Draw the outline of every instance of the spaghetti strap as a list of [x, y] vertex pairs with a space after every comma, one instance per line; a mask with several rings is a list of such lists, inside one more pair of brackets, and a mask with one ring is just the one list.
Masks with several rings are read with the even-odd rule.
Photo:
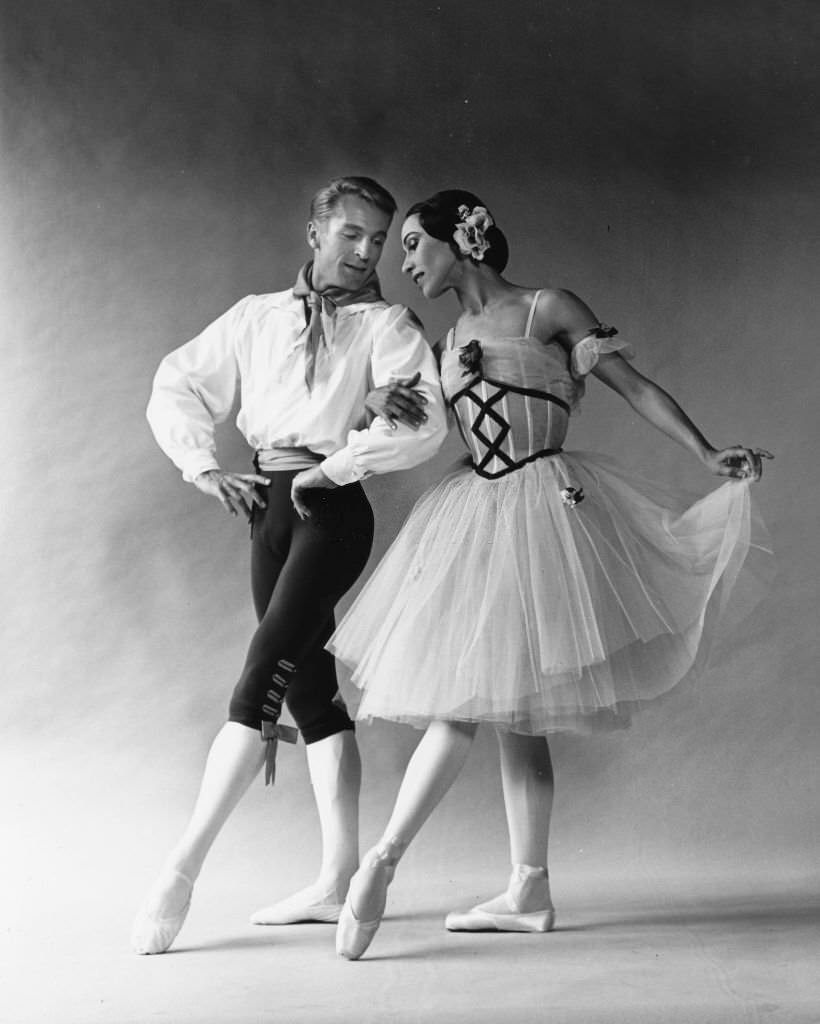
[[534, 318], [538, 301], [543, 289], [538, 289], [535, 294], [532, 301], [525, 329], [525, 337], [530, 337], [531, 333], [532, 325]]
[[447, 332], [445, 339], [445, 350], [452, 350], [454, 346], [454, 339], [455, 329], [451, 327]]

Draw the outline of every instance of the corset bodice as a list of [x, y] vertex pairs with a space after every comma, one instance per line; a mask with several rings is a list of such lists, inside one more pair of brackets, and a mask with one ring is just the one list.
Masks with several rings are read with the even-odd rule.
[[501, 476], [533, 459], [559, 451], [567, 432], [570, 413], [583, 391], [583, 381], [571, 374], [569, 354], [558, 342], [546, 344], [532, 337], [504, 338], [477, 342], [461, 348], [453, 348], [451, 335], [442, 356], [441, 375], [445, 396], [453, 411], [463, 438], [471, 453], [476, 471], [488, 477]]

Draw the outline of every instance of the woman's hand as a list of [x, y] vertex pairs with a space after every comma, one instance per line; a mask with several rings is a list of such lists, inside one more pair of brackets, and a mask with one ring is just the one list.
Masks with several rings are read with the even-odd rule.
[[717, 475], [749, 480], [753, 482], [759, 480], [762, 474], [762, 460], [775, 458], [770, 452], [759, 448], [748, 448], [740, 445], [736, 445], [722, 450], [711, 450], [704, 458], [704, 463], [711, 472]]
[[256, 489], [256, 485], [269, 486], [269, 480], [261, 475], [228, 473], [218, 469], [214, 469], [199, 474], [192, 483], [203, 493], [216, 497], [226, 511], [235, 516], [240, 512], [248, 518], [252, 516], [254, 504], [265, 509], [265, 501]]
[[392, 429], [396, 429], [397, 423], [403, 423], [416, 430], [427, 418], [424, 410], [427, 400], [422, 392], [414, 389], [421, 379], [421, 372], [416, 372], [411, 378], [399, 379], [385, 386], [371, 390], [365, 398], [365, 408], [376, 416], [381, 416]]
[[294, 507], [301, 519], [310, 518], [311, 514], [305, 502], [305, 492], [312, 489], [333, 489], [339, 486], [327, 477], [318, 465], [297, 474], [293, 479], [291, 489], [291, 499]]

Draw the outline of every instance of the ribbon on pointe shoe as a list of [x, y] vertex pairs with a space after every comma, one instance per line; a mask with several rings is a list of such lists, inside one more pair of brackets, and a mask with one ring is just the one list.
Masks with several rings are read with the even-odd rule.
[[[386, 901], [387, 889], [394, 876], [395, 868], [401, 854], [408, 844], [397, 840], [384, 841], [367, 852], [362, 859], [360, 867], [353, 877], [339, 919], [336, 936], [336, 953], [349, 960], [358, 960], [368, 949], [383, 919]], [[353, 908], [354, 892], [360, 885], [370, 906], [376, 905], [376, 912], [372, 920], [360, 920]]]
[[548, 873], [546, 867], [521, 864], [514, 864], [507, 890], [500, 895], [465, 912], [454, 912], [447, 915], [444, 926], [450, 931], [498, 931], [521, 932], [550, 932], [554, 926], [555, 914], [550, 895]]

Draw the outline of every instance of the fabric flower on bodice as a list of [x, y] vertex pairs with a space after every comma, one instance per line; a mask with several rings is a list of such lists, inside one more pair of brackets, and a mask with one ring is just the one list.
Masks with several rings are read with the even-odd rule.
[[594, 328], [588, 333], [592, 336], [597, 338], [604, 339], [613, 337], [619, 333], [617, 328], [601, 323], [596, 327]]
[[462, 204], [458, 209], [458, 215], [462, 220], [456, 224], [453, 239], [461, 253], [478, 261], [483, 260], [485, 252], [491, 247], [485, 237], [486, 231], [495, 224], [486, 207], [477, 206], [470, 210], [468, 206]]
[[462, 376], [477, 376], [481, 374], [483, 353], [479, 340], [473, 339], [467, 345], [460, 347], [458, 356], [459, 364], [463, 367]]

